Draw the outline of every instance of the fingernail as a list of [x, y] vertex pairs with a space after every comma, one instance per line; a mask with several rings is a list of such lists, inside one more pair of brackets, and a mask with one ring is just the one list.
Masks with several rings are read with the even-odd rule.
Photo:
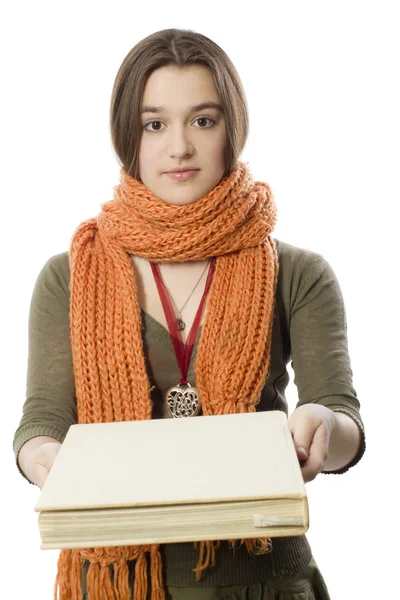
[[302, 453], [305, 454], [307, 456], [308, 456], [306, 451], [303, 447], [299, 447], [296, 449], [300, 452], [304, 452]]

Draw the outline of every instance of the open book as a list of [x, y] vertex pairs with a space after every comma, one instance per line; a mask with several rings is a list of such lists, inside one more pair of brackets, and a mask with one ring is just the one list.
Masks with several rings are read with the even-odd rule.
[[94, 424], [79, 424], [71, 426], [44, 485], [35, 508], [39, 513], [39, 526], [43, 549], [75, 548], [162, 543], [300, 535], [306, 532], [309, 526], [307, 497], [299, 463], [285, 413], [281, 411], [265, 411], [256, 413]]

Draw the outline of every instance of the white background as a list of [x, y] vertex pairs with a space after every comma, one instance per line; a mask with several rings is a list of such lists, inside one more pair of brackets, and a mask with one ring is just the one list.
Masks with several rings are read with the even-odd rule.
[[[274, 237], [324, 255], [333, 268], [341, 285], [347, 314], [349, 347], [355, 387], [367, 433], [367, 451], [360, 463], [344, 475], [320, 475], [308, 485], [311, 524], [307, 536], [333, 600], [395, 598], [397, 591], [399, 526], [394, 517], [398, 502], [394, 494], [398, 474], [397, 423], [399, 417], [398, 356], [398, 247], [395, 243], [399, 198], [399, 19], [396, 14], [397, 2], [322, 1], [219, 3], [204, 0], [203, 4], [173, 1], [167, 3], [81, 2], [14, 2], [1, 14], [1, 168], [1, 336], [2, 402], [1, 434], [2, 484], [2, 582], [13, 587], [12, 598], [52, 599], [57, 551], [41, 551], [36, 514], [32, 511], [40, 490], [23, 479], [15, 467], [12, 443], [24, 402], [27, 359], [27, 326], [30, 300], [36, 277], [49, 256], [68, 250], [71, 235], [80, 222], [99, 213], [100, 204], [112, 198], [112, 188], [119, 182], [119, 167], [111, 147], [108, 120], [110, 96], [115, 75], [125, 55], [141, 39], [155, 31], [172, 27], [192, 29], [210, 37], [226, 51], [236, 66], [244, 84], [250, 111], [250, 135], [241, 159], [248, 161], [255, 177], [270, 183], [278, 206], [278, 221]], [[288, 394], [291, 413], [298, 399], [292, 371]]]

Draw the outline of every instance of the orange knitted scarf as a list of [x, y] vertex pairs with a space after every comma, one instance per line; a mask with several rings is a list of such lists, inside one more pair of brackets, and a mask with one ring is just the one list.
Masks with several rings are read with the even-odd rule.
[[[216, 267], [209, 295], [195, 364], [196, 384], [201, 396], [204, 415], [254, 412], [269, 371], [274, 302], [278, 273], [278, 254], [271, 233], [275, 227], [277, 208], [268, 183], [254, 181], [246, 163], [238, 161], [234, 170], [201, 199], [186, 206], [172, 205], [155, 196], [146, 186], [121, 169], [119, 186], [115, 186], [113, 200], [102, 204], [99, 215], [80, 224], [73, 235], [69, 252], [71, 277], [70, 328], [79, 423], [90, 423], [150, 419], [153, 413], [143, 348], [141, 315], [133, 266], [129, 255], [137, 255], [153, 261], [188, 261], [216, 257]], [[159, 545], [149, 545], [65, 550], [60, 551], [54, 597], [63, 600], [81, 600], [82, 564], [89, 561], [86, 583], [90, 600], [129, 600], [131, 594], [128, 583], [128, 561], [136, 561], [133, 597], [137, 600], [145, 600], [147, 596], [147, 558], [150, 562], [151, 600], [165, 599], [162, 581], [162, 567]], [[214, 565], [215, 553], [221, 541], [201, 541], [199, 545], [199, 559], [196, 571], [198, 580], [204, 568]], [[259, 538], [250, 540], [231, 540], [231, 545], [245, 544], [249, 552], [260, 554], [272, 551], [271, 538]]]

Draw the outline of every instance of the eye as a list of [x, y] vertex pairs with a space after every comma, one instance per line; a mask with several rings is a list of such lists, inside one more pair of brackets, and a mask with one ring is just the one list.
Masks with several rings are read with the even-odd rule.
[[150, 125], [152, 125], [156, 123], [161, 123], [160, 121], [154, 120], [147, 123], [148, 124], [143, 125], [143, 129], [145, 129], [147, 131], [153, 131], [153, 132], [156, 130], [150, 129], [152, 130], [148, 129], [149, 124]]
[[199, 127], [202, 128], [209, 128], [213, 126], [216, 122], [215, 120], [207, 117], [198, 117], [196, 120], [206, 121], [210, 121], [211, 123], [212, 124], [208, 127]]
[[[148, 126], [152, 126], [156, 123], [160, 123], [161, 125], [161, 121], [157, 120], [153, 120], [143, 125], [143, 129], [147, 131], [156, 132], [161, 130], [159, 129], [154, 130], [153, 128], [149, 129]], [[194, 120], [197, 121], [209, 121], [211, 124], [207, 127], [198, 127], [201, 128], [205, 129], [207, 128], [211, 128], [216, 122], [215, 120], [208, 117], [198, 117]]]

